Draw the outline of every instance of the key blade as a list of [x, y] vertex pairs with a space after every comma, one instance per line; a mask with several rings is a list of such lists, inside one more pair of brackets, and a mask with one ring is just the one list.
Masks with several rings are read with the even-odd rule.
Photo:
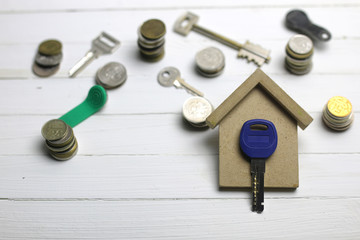
[[264, 173], [256, 172], [258, 173], [252, 173], [252, 189], [253, 199], [252, 210], [253, 212], [262, 213], [264, 209]]
[[97, 56], [104, 54], [110, 54], [114, 52], [118, 49], [120, 45], [120, 41], [119, 41], [110, 35], [104, 32], [102, 32], [99, 36], [92, 41], [92, 50]]
[[204, 95], [203, 93], [190, 85], [183, 80], [184, 79], [178, 78], [174, 83], [175, 87], [179, 86], [179, 88], [183, 88], [184, 89], [189, 93], [193, 95], [203, 97]]
[[238, 57], [245, 58], [247, 58], [249, 62], [252, 61], [258, 65], [259, 66], [261, 66], [266, 62], [270, 61], [270, 50], [265, 49], [259, 45], [254, 44], [248, 41], [245, 41], [247, 42], [243, 45], [238, 54]]
[[264, 209], [264, 183], [265, 163], [265, 159], [251, 159], [251, 164], [250, 169], [251, 167], [252, 187], [252, 192], [253, 198], [252, 211], [259, 213], [261, 213]]
[[70, 78], [76, 77], [78, 73], [91, 63], [97, 56], [91, 51], [90, 51], [82, 58], [70, 69], [68, 73]]

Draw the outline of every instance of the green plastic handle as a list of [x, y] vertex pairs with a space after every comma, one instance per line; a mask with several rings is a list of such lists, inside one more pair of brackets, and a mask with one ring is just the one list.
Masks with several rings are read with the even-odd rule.
[[87, 97], [84, 102], [83, 102], [65, 114], [59, 118], [69, 125], [70, 127], [74, 127], [98, 111], [105, 105], [107, 98], [106, 90], [101, 86], [99, 85], [95, 85], [90, 89]]

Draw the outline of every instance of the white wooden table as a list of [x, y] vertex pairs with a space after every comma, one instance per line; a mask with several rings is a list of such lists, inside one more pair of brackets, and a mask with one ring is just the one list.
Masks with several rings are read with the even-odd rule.
[[[249, 1], [119, 1], [45, 1], [11, 1], [1, 0], [0, 5], [0, 226], [0, 239], [272, 239], [277, 238], [300, 239], [360, 239], [360, 233], [360, 113], [360, 70], [359, 66], [360, 44], [360, 0], [295, 1], [279, 0], [270, 2], [265, 0]], [[182, 103], [189, 96], [185, 91], [161, 87], [155, 79], [159, 70], [167, 66], [176, 66], [188, 82], [202, 91], [216, 107], [255, 70], [256, 66], [236, 57], [236, 51], [192, 32], [186, 38], [173, 32], [172, 26], [176, 18], [188, 9], [200, 16], [200, 24], [241, 42], [250, 40], [272, 50], [272, 61], [261, 68], [314, 117], [314, 121], [305, 131], [299, 130], [300, 187], [294, 191], [265, 191], [265, 210], [261, 215], [250, 211], [250, 193], [248, 189], [231, 191], [218, 189], [218, 130], [195, 131], [184, 123], [181, 116]], [[40, 129], [46, 121], [60, 116], [84, 100], [90, 87], [95, 84], [94, 75], [97, 69], [109, 61], [119, 61], [127, 67], [128, 81], [120, 88], [108, 92], [108, 102], [101, 111], [74, 128], [79, 144], [79, 151], [76, 157], [66, 162], [55, 161], [45, 153]], [[306, 11], [312, 20], [330, 30], [333, 35], [331, 42], [316, 46], [311, 73], [303, 76], [293, 76], [283, 68], [287, 40], [295, 33], [285, 28], [284, 19], [287, 12], [294, 8], [300, 8]], [[159, 18], [167, 24], [165, 59], [156, 63], [145, 63], [139, 56], [137, 44], [137, 28], [149, 18]], [[51, 37], [62, 41], [64, 57], [60, 71], [51, 78], [41, 79], [32, 74], [31, 67], [38, 43]], [[330, 132], [321, 122], [321, 111], [327, 100], [334, 95], [343, 95], [351, 100], [355, 113], [355, 122], [348, 131], [341, 133]], [[90, 49], [90, 41], [103, 30], [121, 40], [121, 47], [113, 55], [100, 57], [89, 66], [75, 79], [69, 79], [66, 72]], [[217, 46], [227, 56], [224, 74], [214, 79], [203, 78], [196, 73], [193, 66], [195, 53], [206, 46]]]

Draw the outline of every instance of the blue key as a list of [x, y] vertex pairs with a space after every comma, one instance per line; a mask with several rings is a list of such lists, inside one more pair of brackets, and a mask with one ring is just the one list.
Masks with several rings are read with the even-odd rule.
[[251, 170], [252, 192], [253, 197], [252, 206], [252, 211], [256, 211], [257, 213], [261, 213], [264, 208], [264, 182], [265, 164], [265, 160], [271, 156], [274, 152], [277, 146], [277, 134], [276, 129], [273, 123], [267, 120], [259, 119], [253, 119], [244, 123], [241, 130], [239, 139], [240, 143], [240, 147], [244, 154], [248, 156], [251, 160], [251, 164], [250, 168]]

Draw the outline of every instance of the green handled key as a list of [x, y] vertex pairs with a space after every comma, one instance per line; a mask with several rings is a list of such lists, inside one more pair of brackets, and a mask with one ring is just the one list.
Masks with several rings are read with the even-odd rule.
[[74, 127], [98, 111], [103, 107], [106, 102], [107, 98], [106, 90], [101, 86], [99, 85], [94, 85], [89, 91], [87, 98], [80, 104], [59, 118], [69, 125], [70, 127]]

